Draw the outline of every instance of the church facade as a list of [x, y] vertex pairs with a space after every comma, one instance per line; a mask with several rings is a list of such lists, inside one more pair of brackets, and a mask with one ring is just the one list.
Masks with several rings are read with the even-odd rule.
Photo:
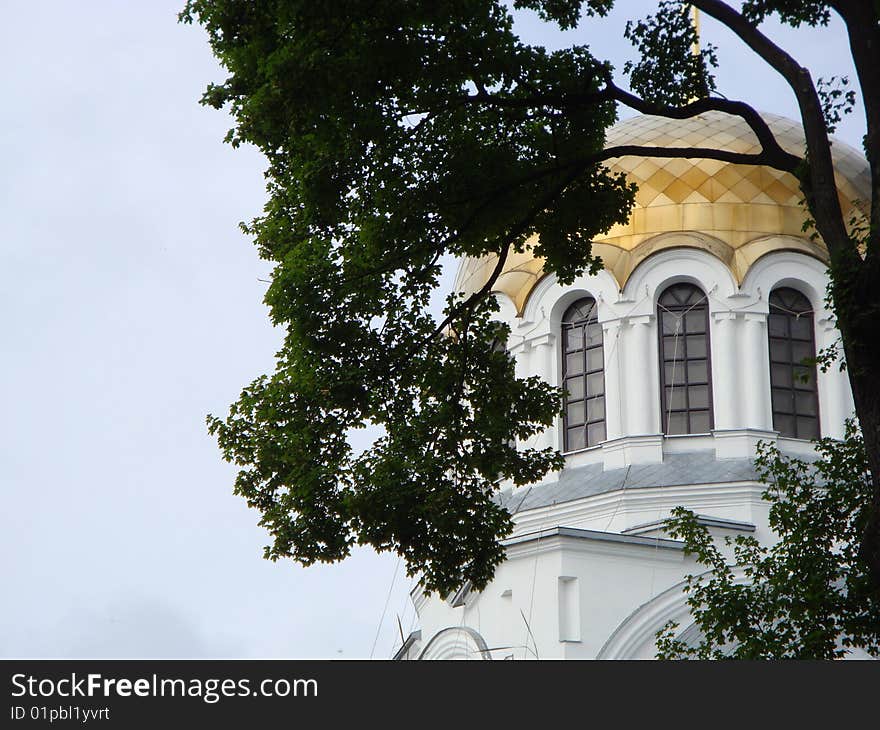
[[[653, 658], [656, 633], [669, 621], [677, 622], [684, 639], [696, 633], [682, 592], [684, 577], [702, 570], [663, 529], [663, 522], [679, 504], [694, 511], [717, 538], [745, 533], [769, 543], [773, 539], [753, 462], [758, 441], [775, 442], [784, 453], [809, 456], [815, 437], [841, 437], [854, 406], [846, 374], [833, 367], [826, 372], [804, 363], [839, 339], [832, 312], [825, 307], [827, 250], [802, 229], [806, 215], [795, 178], [766, 168], [713, 161], [625, 157], [608, 165], [639, 185], [632, 218], [593, 242], [605, 268], [562, 287], [530, 253], [515, 254], [495, 284], [502, 317], [512, 328], [508, 346], [521, 376], [538, 375], [567, 392], [563, 417], [526, 446], [551, 446], [565, 453], [565, 468], [538, 484], [502, 490], [501, 499], [514, 516], [516, 530], [506, 541], [507, 558], [486, 590], [475, 592], [466, 587], [446, 598], [412, 592], [420, 624], [397, 654], [399, 659]], [[686, 121], [640, 115], [609, 130], [608, 144], [717, 148], [757, 153], [758, 142], [742, 119], [710, 112]], [[859, 213], [869, 196], [868, 164], [856, 151], [837, 141], [832, 147], [845, 220]], [[455, 288], [466, 293], [481, 287], [496, 262], [489, 258], [461, 262]], [[784, 148], [803, 154], [803, 135], [798, 123], [768, 114], [764, 116]]]

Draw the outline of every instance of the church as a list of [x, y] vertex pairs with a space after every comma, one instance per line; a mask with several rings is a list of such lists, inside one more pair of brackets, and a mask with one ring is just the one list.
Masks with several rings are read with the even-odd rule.
[[[846, 373], [834, 367], [825, 372], [804, 363], [839, 339], [832, 312], [825, 307], [827, 250], [804, 229], [803, 195], [794, 176], [767, 168], [716, 161], [625, 157], [607, 164], [639, 186], [631, 218], [594, 241], [593, 251], [604, 268], [562, 287], [529, 252], [512, 255], [494, 287], [503, 318], [512, 329], [508, 345], [520, 376], [538, 375], [567, 392], [564, 411], [556, 424], [524, 446], [553, 447], [565, 454], [565, 467], [537, 484], [502, 490], [500, 498], [514, 516], [515, 530], [505, 541], [506, 559], [483, 592], [466, 586], [446, 597], [411, 592], [419, 624], [397, 653], [396, 659], [631, 659], [655, 657], [657, 631], [674, 620], [683, 640], [698, 636], [682, 590], [686, 576], [703, 570], [664, 529], [664, 521], [676, 505], [691, 509], [717, 538], [747, 533], [766, 543], [773, 540], [753, 461], [758, 441], [772, 441], [786, 454], [810, 456], [812, 438], [841, 436], [854, 407]], [[706, 113], [684, 121], [642, 115], [619, 123], [608, 132], [607, 144], [716, 148], [748, 153], [761, 151], [758, 141], [744, 120], [720, 113]], [[837, 140], [832, 149], [845, 221], [858, 214], [870, 197], [870, 172], [863, 155]], [[454, 288], [468, 294], [483, 286], [496, 262], [490, 258], [461, 260]], [[767, 113], [764, 117], [783, 148], [800, 156], [805, 148], [802, 127], [794, 121]]]

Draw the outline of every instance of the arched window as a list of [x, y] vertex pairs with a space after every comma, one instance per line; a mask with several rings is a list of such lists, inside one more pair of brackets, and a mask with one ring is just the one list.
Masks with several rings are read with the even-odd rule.
[[819, 416], [815, 362], [808, 362], [816, 357], [812, 306], [803, 294], [791, 288], [780, 288], [771, 292], [769, 299], [770, 309], [768, 323], [773, 426], [783, 436], [805, 439], [819, 438]]
[[562, 384], [566, 392], [564, 411], [564, 439], [566, 452], [596, 445], [606, 439], [603, 337], [601, 326], [598, 322], [596, 301], [591, 298], [584, 298], [571, 305], [563, 315], [561, 328], [563, 361], [562, 366]]
[[661, 295], [658, 301], [658, 313], [660, 344], [661, 399], [664, 431], [667, 435], [705, 433], [713, 428], [708, 303], [705, 295], [697, 286], [683, 283], [670, 286]]

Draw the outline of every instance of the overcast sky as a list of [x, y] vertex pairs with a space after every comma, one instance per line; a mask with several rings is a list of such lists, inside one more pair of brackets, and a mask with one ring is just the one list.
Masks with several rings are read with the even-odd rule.
[[[231, 493], [234, 469], [224, 463], [204, 427], [206, 413], [223, 414], [242, 386], [271, 368], [281, 334], [270, 327], [262, 301], [268, 269], [236, 225], [259, 214], [264, 198], [261, 156], [249, 147], [235, 150], [221, 142], [230, 118], [197, 103], [205, 84], [222, 78], [200, 27], [176, 24], [182, 0], [3, 1], [0, 34], [3, 116], [0, 125], [0, 315], [8, 350], [0, 365], [3, 398], [0, 533], [0, 655], [71, 657], [370, 657], [387, 598], [389, 603], [374, 655], [387, 658], [394, 650], [398, 615], [406, 633], [413, 625], [413, 611], [397, 557], [360, 550], [343, 564], [308, 568], [262, 560], [263, 532], [242, 500]], [[796, 108], [787, 88], [705, 19], [703, 37], [721, 45], [721, 91], [765, 110], [795, 116]], [[826, 30], [774, 33], [818, 75], [851, 74], [840, 24]], [[575, 37], [621, 67], [630, 47], [621, 38], [622, 20], [652, 3], [627, 1], [611, 23], [550, 37], [528, 16], [522, 16], [522, 32], [551, 46]], [[840, 137], [858, 146], [862, 119], [853, 117], [840, 129]]]

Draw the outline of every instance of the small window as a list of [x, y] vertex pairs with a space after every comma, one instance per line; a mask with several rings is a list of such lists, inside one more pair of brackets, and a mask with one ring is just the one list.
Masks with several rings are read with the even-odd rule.
[[562, 319], [562, 385], [565, 391], [564, 412], [564, 447], [566, 451], [573, 451], [596, 445], [606, 439], [605, 416], [604, 364], [602, 328], [598, 321], [596, 301], [591, 298], [583, 298], [567, 309]]
[[658, 301], [658, 326], [660, 345], [661, 400], [664, 432], [668, 435], [707, 433], [713, 428], [711, 373], [709, 338], [709, 314], [707, 298], [699, 288], [690, 284], [677, 284], [665, 289]]
[[784, 436], [803, 439], [817, 439], [820, 433], [815, 358], [815, 344], [812, 306], [803, 294], [791, 288], [779, 288], [772, 292], [769, 299], [770, 310], [768, 320], [771, 396], [774, 429]]

